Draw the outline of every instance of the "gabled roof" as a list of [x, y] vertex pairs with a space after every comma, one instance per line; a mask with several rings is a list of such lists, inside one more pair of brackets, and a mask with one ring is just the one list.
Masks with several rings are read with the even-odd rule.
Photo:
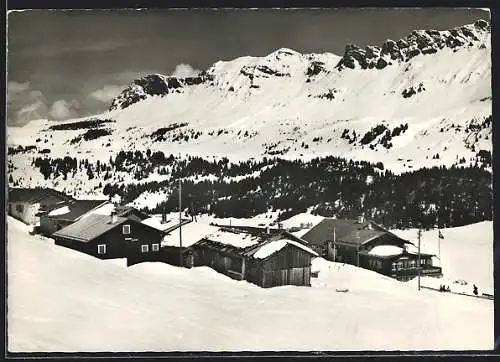
[[301, 242], [294, 239], [300, 239], [289, 233], [284, 230], [275, 231], [268, 234], [261, 230], [253, 229], [244, 230], [239, 228], [219, 227], [218, 231], [204, 238], [195, 244], [197, 246], [203, 246], [218, 250], [224, 253], [228, 253], [245, 257], [255, 257], [259, 259], [265, 259], [277, 252], [287, 245], [292, 245], [303, 250], [308, 253], [317, 256], [315, 252], [305, 245], [308, 244], [303, 241]]
[[305, 245], [309, 244], [307, 241], [300, 237], [291, 233], [285, 229], [279, 228], [270, 228], [268, 229], [264, 227], [245, 226], [233, 225], [227, 226], [229, 225], [225, 225], [213, 224], [216, 226], [223, 228], [227, 228], [235, 230], [240, 230], [245, 232], [249, 234], [261, 236], [263, 238], [269, 237], [269, 235], [284, 235], [289, 238]]
[[142, 220], [148, 219], [150, 216], [147, 214], [133, 207], [129, 206], [116, 206], [115, 210], [118, 216], [122, 217], [126, 217], [132, 214], [136, 215]]
[[[74, 200], [71, 204], [65, 205], [69, 208], [69, 212], [57, 215], [52, 215], [48, 214], [47, 217], [55, 219], [72, 221], [77, 220], [81, 216], [87, 213], [108, 202], [110, 202], [106, 200]], [[53, 210], [54, 213], [57, 213], [58, 210]]]
[[91, 241], [110, 230], [123, 224], [130, 221], [129, 219], [121, 217], [117, 217], [115, 223], [111, 223], [111, 217], [106, 215], [90, 214], [78, 221], [69, 225], [62, 229], [52, 234], [53, 237], [60, 237], [85, 242]]
[[334, 241], [334, 234], [335, 236], [335, 242], [356, 245], [361, 245], [385, 235], [389, 235], [394, 238], [401, 239], [402, 242], [405, 241], [381, 226], [369, 220], [361, 223], [356, 220], [325, 218], [305, 234], [301, 238], [311, 244], [322, 245], [328, 241]]
[[[196, 222], [192, 222], [191, 220], [183, 220], [182, 227], [182, 247], [189, 247], [198, 242], [207, 236], [213, 233], [219, 229], [215, 226]], [[162, 242], [162, 246], [180, 247], [179, 232], [178, 222], [176, 226], [170, 228], [165, 231], [167, 234], [163, 238]]]
[[65, 194], [54, 189], [48, 188], [10, 188], [8, 195], [8, 202], [24, 202], [35, 203], [51, 195], [57, 196], [64, 200], [70, 200], [73, 198]]

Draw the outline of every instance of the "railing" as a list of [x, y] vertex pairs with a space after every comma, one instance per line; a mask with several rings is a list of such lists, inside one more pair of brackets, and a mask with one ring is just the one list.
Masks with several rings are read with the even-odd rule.
[[[421, 276], [436, 275], [441, 275], [442, 273], [442, 268], [440, 267], [431, 266], [427, 265], [422, 265], [420, 268], [420, 272]], [[393, 274], [402, 275], [417, 275], [419, 267], [415, 266], [413, 267], [400, 268], [391, 270], [392, 275]]]

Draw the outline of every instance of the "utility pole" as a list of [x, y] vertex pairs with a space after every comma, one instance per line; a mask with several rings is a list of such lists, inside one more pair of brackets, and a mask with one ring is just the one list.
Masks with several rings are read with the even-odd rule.
[[332, 261], [336, 262], [337, 257], [336, 256], [336, 231], [334, 226], [333, 233], [333, 256], [334, 260]]
[[359, 267], [359, 245], [358, 243], [357, 250], [357, 267]]
[[[179, 236], [180, 256], [180, 267], [184, 266], [183, 265], [182, 250], [182, 198], [181, 196], [182, 192], [181, 183], [181, 179], [179, 176], [179, 188], [178, 186], [179, 192]], [[179, 160], [180, 158], [180, 153], [179, 155]]]
[[440, 240], [441, 240], [439, 228], [438, 229], [438, 253], [439, 265], [441, 268], [441, 264], [440, 249]]
[[420, 256], [421, 238], [421, 230], [419, 227], [418, 234], [418, 259], [417, 263], [418, 279], [418, 289], [420, 292], [421, 286], [420, 282], [421, 260]]

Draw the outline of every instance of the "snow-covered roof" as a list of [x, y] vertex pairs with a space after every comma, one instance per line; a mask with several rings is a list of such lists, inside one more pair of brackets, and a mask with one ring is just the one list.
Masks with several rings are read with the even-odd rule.
[[260, 248], [258, 250], [253, 256], [254, 258], [263, 259], [275, 253], [280, 250], [287, 245], [287, 240], [283, 239], [279, 239], [281, 240], [276, 240], [264, 245]]
[[[218, 227], [212, 225], [195, 222], [191, 222], [182, 226], [182, 247], [188, 247], [194, 244], [209, 235], [217, 231]], [[171, 246], [178, 247], [180, 246], [179, 233], [179, 228], [174, 229], [166, 235], [164, 237], [161, 243], [162, 246]]]
[[311, 249], [300, 243], [289, 239], [278, 239], [280, 240], [275, 240], [265, 244], [256, 251], [253, 255], [254, 258], [260, 259], [264, 259], [273, 254], [284, 248], [288, 244], [293, 245], [313, 255], [318, 256], [318, 254]]
[[67, 214], [71, 211], [70, 210], [68, 206], [63, 206], [63, 207], [55, 209], [48, 213], [48, 216], [54, 216]]
[[152, 217], [142, 220], [141, 223], [145, 224], [152, 227], [162, 231], [164, 231], [170, 228], [179, 224], [179, 220], [175, 219], [172, 219], [168, 220], [164, 223], [162, 223], [162, 217], [160, 216], [152, 216]]
[[221, 229], [217, 228], [217, 230], [206, 237], [211, 241], [218, 242], [226, 245], [230, 245], [239, 248], [245, 248], [259, 243], [260, 239], [259, 236], [248, 233], [241, 230], [237, 230]]
[[369, 255], [380, 256], [391, 256], [398, 255], [403, 253], [403, 248], [397, 246], [391, 245], [378, 245], [371, 249], [368, 253]]
[[87, 217], [87, 216], [92, 214], [101, 215], [105, 215], [109, 216], [115, 209], [115, 207], [113, 203], [108, 203], [98, 208], [93, 210], [87, 214], [82, 217]]

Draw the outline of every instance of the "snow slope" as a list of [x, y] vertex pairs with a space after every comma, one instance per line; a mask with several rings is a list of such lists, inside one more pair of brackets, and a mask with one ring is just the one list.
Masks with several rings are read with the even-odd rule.
[[[8, 350], [13, 351], [241, 351], [388, 350], [489, 349], [493, 347], [493, 302], [426, 291], [418, 292], [408, 284], [401, 283], [369, 271], [315, 259], [313, 267], [320, 270], [318, 279], [312, 279], [313, 287], [286, 287], [263, 289], [243, 281], [235, 281], [205, 267], [182, 269], [159, 263], [144, 263], [127, 268], [122, 260], [104, 261], [55, 245], [48, 239], [41, 239], [27, 234], [26, 226], [9, 217], [8, 222]], [[336, 293], [337, 288], [349, 288], [347, 293]]]
[[[182, 156], [225, 157], [235, 161], [266, 157], [299, 158], [306, 160], [318, 156], [335, 155], [350, 159], [384, 163], [386, 168], [399, 172], [425, 167], [456, 164], [463, 156], [466, 164], [471, 163], [479, 149], [491, 150], [491, 124], [481, 125], [491, 113], [491, 35], [488, 22], [479, 22], [439, 33], [419, 31], [397, 42], [408, 45], [394, 54], [389, 41], [376, 49], [364, 51], [347, 46], [343, 57], [328, 53], [318, 54], [304, 54], [288, 49], [279, 49], [264, 57], [245, 56], [229, 61], [219, 61], [196, 78], [180, 79], [157, 74], [138, 79], [115, 100], [108, 111], [95, 117], [116, 121], [104, 125], [112, 134], [90, 140], [70, 141], [84, 134], [85, 130], [48, 130], [57, 123], [45, 120], [34, 121], [23, 127], [8, 127], [8, 145], [36, 145], [38, 149], [49, 148], [51, 157], [74, 156], [94, 160], [107, 161], [121, 150], [161, 151]], [[30, 164], [33, 155], [20, 153], [9, 158], [17, 168], [11, 173], [15, 179], [28, 174], [25, 181], [35, 185], [47, 183], [40, 174], [32, 174]], [[376, 126], [384, 126], [391, 133], [403, 124], [408, 124], [408, 129], [391, 138], [392, 147], [388, 149], [381, 143], [385, 131], [366, 144], [359, 141]], [[376, 58], [388, 64], [383, 67], [363, 68], [362, 64], [375, 50]], [[100, 181], [97, 177], [82, 186], [90, 190], [97, 189]], [[56, 180], [62, 186], [72, 182]], [[352, 68], [339, 65], [353, 62]], [[67, 121], [77, 122], [84, 118]]]

